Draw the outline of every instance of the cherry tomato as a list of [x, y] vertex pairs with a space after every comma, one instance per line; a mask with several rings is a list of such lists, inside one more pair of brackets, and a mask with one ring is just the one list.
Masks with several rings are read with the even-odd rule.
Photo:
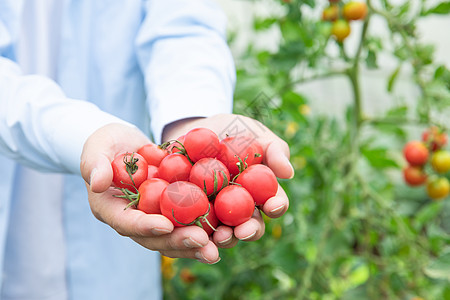
[[149, 165], [155, 165], [153, 166], [159, 167], [160, 163], [164, 157], [166, 157], [169, 153], [168, 151], [155, 144], [151, 143], [143, 146], [137, 151], [137, 153], [143, 156]]
[[136, 153], [125, 153], [119, 155], [115, 157], [111, 164], [113, 171], [113, 182], [116, 187], [132, 190], [133, 186], [139, 188], [140, 184], [146, 180], [148, 175], [148, 165], [145, 159], [140, 155]]
[[434, 178], [429, 181], [428, 182], [426, 187], [428, 196], [433, 199], [440, 199], [444, 198], [448, 196], [450, 191], [450, 184], [447, 178], [443, 177], [437, 177], [439, 178]]
[[421, 185], [425, 183], [427, 179], [427, 175], [426, 174], [421, 167], [411, 166], [407, 166], [407, 167], [403, 169], [403, 173], [404, 179], [407, 184], [411, 186], [417, 186]]
[[431, 164], [434, 170], [439, 173], [445, 173], [449, 171], [450, 169], [450, 152], [442, 150], [440, 150], [433, 153], [431, 160]]
[[340, 19], [333, 23], [331, 30], [331, 33], [335, 38], [338, 42], [342, 42], [350, 35], [351, 31], [350, 25], [349, 24], [346, 20]]
[[157, 167], [153, 165], [148, 165], [148, 174], [147, 179], [156, 178], [160, 177], [159, 176], [159, 171], [158, 167]]
[[240, 186], [235, 185], [231, 185], [226, 187], [220, 191], [215, 200], [214, 205], [216, 215], [220, 222], [226, 225], [231, 226], [237, 226], [249, 220], [254, 212], [255, 207], [255, 203], [249, 192], [244, 188]]
[[140, 210], [148, 214], [161, 214], [160, 205], [160, 201], [163, 190], [170, 184], [166, 181], [158, 178], [153, 178], [145, 181], [141, 184], [138, 190], [139, 194], [139, 201], [137, 207]]
[[183, 147], [185, 138], [185, 135], [183, 135], [176, 139], [178, 141], [173, 143], [172, 143], [168, 149], [171, 153], [183, 152], [182, 151]]
[[247, 190], [250, 194], [254, 200], [257, 206], [262, 205], [270, 198], [276, 195], [278, 188], [278, 183], [275, 175], [272, 170], [268, 167], [261, 164], [257, 164], [249, 167], [240, 174], [238, 176], [235, 182], [239, 184]]
[[158, 170], [159, 178], [163, 179], [171, 183], [177, 181], [188, 181], [190, 172], [192, 167], [192, 165], [189, 161], [187, 157], [178, 153], [174, 153], [167, 156], [162, 160]]
[[422, 142], [418, 141], [409, 141], [405, 146], [403, 150], [403, 153], [406, 160], [412, 165], [416, 166], [420, 166], [425, 165], [427, 161], [429, 156], [429, 152], [427, 148]]
[[213, 204], [210, 203], [210, 209], [206, 218], [201, 218], [201, 222], [202, 227], [206, 232], [209, 236], [212, 235], [217, 228], [219, 224], [219, 221], [215, 213], [215, 209]]
[[240, 163], [239, 159], [243, 160], [249, 166], [261, 162], [263, 158], [262, 155], [262, 148], [256, 140], [252, 138], [245, 136], [231, 136], [224, 139], [220, 142], [220, 149], [217, 158], [227, 167], [230, 172], [230, 175], [233, 176], [239, 174], [239, 170], [238, 163]]
[[322, 11], [322, 20], [325, 21], [336, 21], [338, 18], [339, 14], [339, 10], [337, 5], [331, 5], [327, 7]]
[[185, 181], [177, 181], [169, 184], [162, 192], [160, 204], [161, 213], [172, 221], [173, 225], [179, 227], [194, 224], [194, 222], [199, 221], [199, 217], [204, 216], [207, 212], [209, 208], [209, 202], [207, 197], [203, 191], [199, 187], [192, 183]]
[[185, 135], [184, 146], [189, 157], [194, 163], [203, 158], [215, 158], [219, 150], [219, 144], [220, 142], [218, 136], [212, 130], [205, 128], [196, 128], [191, 130]]
[[361, 2], [349, 1], [351, 2], [346, 3], [343, 8], [343, 17], [348, 20], [361, 20], [365, 18], [367, 14], [368, 8], [367, 10], [367, 6], [365, 3]]
[[214, 158], [202, 158], [194, 164], [191, 170], [190, 174], [189, 181], [195, 184], [205, 191], [208, 196], [216, 193], [222, 189], [223, 187], [227, 186], [230, 180], [230, 176], [229, 172], [227, 168], [223, 163], [218, 160]]
[[446, 145], [448, 141], [448, 135], [436, 126], [432, 126], [422, 133], [422, 141], [427, 145], [429, 145], [429, 149], [431, 149], [431, 151], [435, 151], [440, 149]]

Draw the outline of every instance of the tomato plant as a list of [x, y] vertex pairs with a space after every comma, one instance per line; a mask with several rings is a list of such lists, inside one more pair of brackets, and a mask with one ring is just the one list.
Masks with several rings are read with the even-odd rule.
[[140, 155], [136, 153], [125, 153], [115, 157], [111, 164], [113, 172], [113, 182], [116, 187], [128, 189], [133, 189], [132, 187], [138, 188], [141, 183], [147, 179], [148, 171], [148, 165], [145, 159]]
[[440, 149], [446, 145], [448, 141], [448, 135], [436, 126], [432, 126], [423, 132], [422, 137], [423, 142], [427, 145], [429, 145], [429, 148], [433, 151], [439, 150]]

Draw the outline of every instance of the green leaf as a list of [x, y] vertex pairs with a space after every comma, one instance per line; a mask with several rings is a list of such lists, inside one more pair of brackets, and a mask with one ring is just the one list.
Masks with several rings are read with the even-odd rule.
[[399, 166], [395, 160], [391, 159], [390, 159], [388, 154], [388, 150], [383, 148], [377, 148], [373, 149], [362, 149], [362, 153], [363, 155], [367, 160], [371, 166], [377, 169], [396, 168], [400, 167]]
[[269, 28], [278, 21], [278, 18], [265, 18], [263, 19], [256, 19], [254, 22], [254, 30], [257, 31], [267, 30]]
[[450, 281], [450, 250], [448, 251], [432, 261], [431, 262], [424, 270], [426, 275], [432, 278], [437, 279], [441, 279], [445, 280]]
[[393, 88], [399, 73], [401, 69], [401, 65], [399, 65], [389, 77], [388, 81], [387, 90], [390, 94], [392, 92]]
[[436, 6], [430, 9], [429, 9], [422, 13], [423, 16], [434, 14], [446, 15], [450, 13], [450, 1], [446, 1], [448, 2], [444, 2], [440, 3]]

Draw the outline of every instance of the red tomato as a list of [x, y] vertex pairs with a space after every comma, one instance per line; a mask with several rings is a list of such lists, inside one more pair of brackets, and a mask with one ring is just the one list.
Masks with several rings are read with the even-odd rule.
[[160, 207], [162, 214], [172, 221], [173, 225], [179, 227], [194, 223], [195, 221], [199, 221], [199, 217], [203, 216], [207, 213], [209, 206], [209, 202], [207, 197], [199, 187], [192, 183], [184, 181], [175, 181], [177, 182], [170, 183], [164, 190], [161, 196]]
[[208, 215], [207, 214], [206, 218], [201, 218], [201, 225], [208, 235], [212, 235], [217, 228], [219, 224], [219, 221], [215, 213], [214, 204], [213, 206], [210, 202], [210, 209]]
[[185, 135], [184, 146], [187, 153], [192, 162], [194, 163], [203, 158], [215, 158], [219, 150], [219, 145], [220, 141], [216, 133], [206, 128], [196, 128], [191, 130]]
[[404, 179], [407, 184], [411, 186], [417, 186], [421, 185], [425, 183], [427, 179], [427, 175], [426, 174], [421, 167], [411, 166], [409, 166], [403, 169], [403, 173]]
[[448, 141], [448, 135], [436, 126], [432, 126], [422, 133], [422, 141], [427, 145], [429, 145], [429, 149], [433, 151], [439, 150], [440, 149], [446, 145]]
[[217, 157], [228, 169], [230, 171], [230, 175], [233, 176], [239, 174], [239, 168], [237, 164], [239, 163], [239, 158], [243, 161], [249, 166], [262, 161], [262, 153], [262, 147], [257, 143], [255, 139], [245, 136], [233, 136], [223, 139], [220, 143], [220, 150]]
[[185, 135], [183, 135], [178, 138], [177, 137], [177, 142], [172, 143], [169, 147], [168, 150], [172, 153], [182, 152], [183, 147], [185, 138]]
[[189, 176], [192, 166], [187, 157], [181, 154], [177, 153], [173, 153], [165, 157], [161, 162], [158, 172], [160, 178], [165, 180], [171, 183], [177, 181], [189, 181]]
[[131, 190], [133, 186], [139, 188], [140, 184], [147, 179], [148, 173], [148, 165], [145, 159], [140, 155], [136, 153], [125, 153], [119, 155], [115, 157], [111, 164], [113, 171], [113, 182], [116, 187], [129, 189]]
[[405, 146], [403, 150], [403, 153], [406, 160], [412, 165], [417, 166], [421, 166], [425, 164], [426, 164], [427, 160], [428, 160], [429, 152], [427, 148], [422, 142], [418, 141], [409, 141]]
[[168, 151], [155, 144], [151, 143], [143, 146], [137, 151], [137, 153], [143, 156], [149, 165], [153, 165], [157, 167], [161, 164], [160, 163], [164, 157], [166, 157], [169, 153]]
[[270, 198], [276, 195], [278, 188], [278, 183], [275, 175], [272, 170], [268, 167], [261, 164], [257, 164], [249, 167], [240, 174], [235, 181], [247, 190], [251, 195], [257, 205], [263, 205]]
[[157, 167], [153, 165], [148, 165], [148, 174], [147, 179], [156, 178], [160, 177], [159, 176], [159, 171], [158, 167]]
[[227, 186], [230, 180], [230, 176], [229, 172], [227, 168], [223, 163], [218, 160], [214, 158], [202, 158], [194, 164], [190, 172], [189, 181], [195, 184], [201, 188], [208, 196], [216, 193], [222, 189], [222, 187]]
[[160, 200], [163, 190], [170, 184], [166, 181], [158, 178], [153, 178], [145, 181], [140, 185], [139, 190], [139, 201], [137, 207], [140, 210], [148, 214], [161, 214], [160, 205]]
[[220, 191], [215, 200], [214, 205], [216, 215], [220, 222], [226, 225], [231, 226], [237, 226], [249, 220], [254, 212], [255, 207], [255, 203], [249, 192], [244, 188], [240, 186], [235, 185], [231, 185], [226, 187], [221, 191]]

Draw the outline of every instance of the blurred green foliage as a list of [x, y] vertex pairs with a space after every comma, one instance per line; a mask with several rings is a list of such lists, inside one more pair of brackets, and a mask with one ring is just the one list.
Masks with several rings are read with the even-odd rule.
[[[356, 51], [349, 51], [345, 41], [339, 44], [330, 37], [330, 24], [302, 11], [315, 9], [316, 1], [285, 1], [269, 0], [280, 7], [281, 15], [255, 17], [253, 30], [258, 34], [276, 28], [281, 37], [276, 51], [262, 50], [250, 45], [245, 53], [236, 59], [238, 77], [235, 95], [235, 111], [258, 119], [289, 143], [296, 176], [291, 180], [279, 180], [291, 200], [288, 212], [280, 219], [266, 219], [266, 234], [257, 242], [240, 242], [234, 249], [221, 249], [221, 263], [210, 266], [187, 260], [178, 259], [170, 267], [172, 272], [164, 279], [165, 299], [413, 299], [450, 299], [450, 200], [433, 201], [428, 198], [423, 187], [413, 188], [406, 186], [401, 177], [401, 169], [405, 163], [401, 153], [403, 145], [410, 139], [420, 139], [421, 132], [430, 125], [445, 127], [442, 116], [449, 115], [450, 99], [450, 73], [447, 67], [434, 62], [432, 45], [423, 44], [416, 34], [416, 24], [422, 18], [435, 14], [448, 15], [450, 11], [449, 2], [423, 1], [400, 1], [377, 0], [367, 1], [369, 14], [361, 24]], [[366, 99], [362, 96], [361, 71], [379, 69], [379, 55], [388, 55], [396, 65], [390, 74], [385, 74], [386, 90], [381, 95], [392, 93], [403, 70], [410, 70], [409, 76], [419, 92], [417, 98], [395, 104], [382, 113], [374, 115], [364, 110]], [[311, 99], [297, 88], [308, 82], [333, 77], [346, 79], [352, 96], [344, 116], [336, 117], [331, 114], [320, 114], [311, 109]], [[390, 31], [389, 36], [381, 38], [368, 30], [371, 20], [375, 16], [383, 19]], [[330, 54], [329, 45], [340, 50]]]

